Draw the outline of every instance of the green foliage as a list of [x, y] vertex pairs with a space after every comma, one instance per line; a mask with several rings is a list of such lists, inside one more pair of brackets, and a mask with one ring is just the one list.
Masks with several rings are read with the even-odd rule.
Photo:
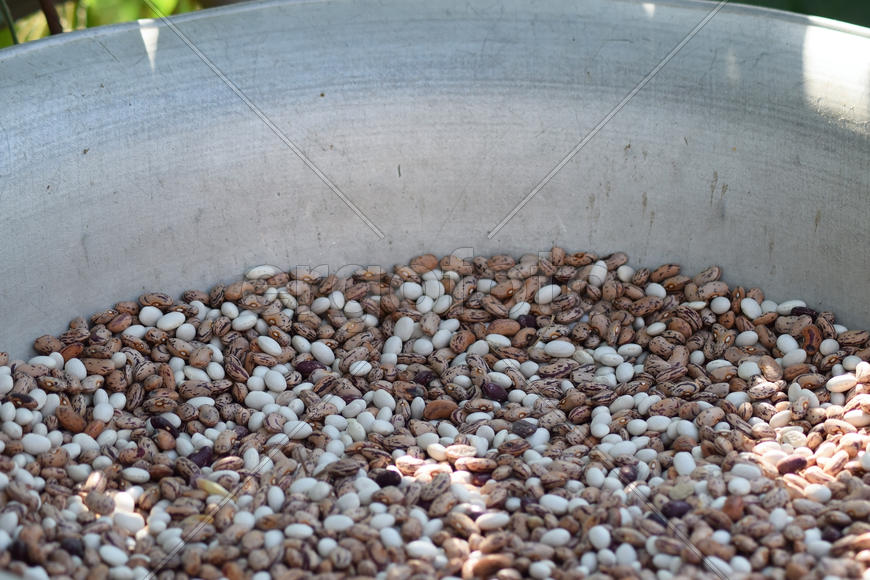
[[[42, 12], [19, 19], [15, 23], [15, 29], [18, 42], [21, 43], [42, 38], [49, 35], [49, 31], [47, 23]], [[0, 27], [0, 47], [7, 46], [14, 44], [9, 28], [4, 27]], [[63, 13], [60, 5], [58, 6], [59, 14], [63, 20]]]
[[141, 10], [141, 4], [138, 2], [132, 2], [128, 0], [86, 0], [88, 25], [92, 26], [96, 26], [133, 20], [139, 17]]
[[158, 10], [159, 14], [153, 11], [146, 3], [139, 0], [83, 0], [87, 8], [87, 26], [89, 27], [134, 20], [140, 18], [153, 18], [163, 15], [173, 14], [178, 6], [178, 0], [150, 0]]
[[[144, 18], [156, 18], [163, 16], [198, 10], [203, 7], [198, 0], [149, 0], [157, 8], [157, 13], [144, 0], [69, 0], [56, 6], [61, 22], [65, 31], [129, 21]], [[15, 21], [15, 28], [19, 42], [34, 40], [50, 35], [43, 12], [37, 12]], [[13, 44], [13, 39], [0, 11], [0, 48]]]
[[[144, 0], [69, 0], [57, 7], [64, 30], [72, 30], [134, 20], [140, 18], [155, 18], [161, 15], [177, 14], [201, 9], [210, 0], [150, 0], [160, 13], [155, 13]], [[832, 18], [870, 27], [870, 1], [861, 0], [742, 0], [743, 3]], [[15, 28], [20, 43], [48, 36], [49, 32], [42, 12], [38, 12], [15, 21]], [[0, 48], [13, 44], [13, 39], [3, 14], [3, 2], [11, 3], [15, 0], [0, 0]]]
[[12, 26], [13, 22], [10, 10], [6, 0], [0, 0], [0, 23], [5, 24], [9, 33], [10, 41], [13, 43], [17, 44], [18, 40], [15, 28], [16, 27]]

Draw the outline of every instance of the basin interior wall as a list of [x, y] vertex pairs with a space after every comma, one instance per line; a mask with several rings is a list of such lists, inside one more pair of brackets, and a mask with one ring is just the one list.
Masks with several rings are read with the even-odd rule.
[[[729, 283], [763, 288], [774, 301], [803, 297], [811, 307], [835, 311], [847, 326], [869, 328], [870, 230], [870, 34], [865, 28], [735, 5], [725, 5], [602, 127], [601, 122], [716, 6], [709, 2], [549, 1], [504, 0], [486, 3], [411, 0], [298, 2], [281, 1], [237, 5], [173, 18], [75, 32], [0, 52], [0, 349], [25, 357], [34, 336], [65, 330], [66, 322], [153, 289], [177, 294], [234, 278], [256, 264], [309, 265], [347, 274], [356, 265], [394, 265], [422, 252], [480, 255], [547, 251], [554, 243], [571, 251], [628, 252], [635, 267], [679, 262], [689, 274], [719, 263]], [[497, 225], [583, 140], [580, 150], [496, 233]]]

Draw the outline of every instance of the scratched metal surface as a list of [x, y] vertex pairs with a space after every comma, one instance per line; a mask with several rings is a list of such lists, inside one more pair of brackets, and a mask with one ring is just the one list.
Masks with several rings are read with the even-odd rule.
[[367, 3], [327, 1], [246, 3], [173, 19], [181, 33], [385, 234], [381, 239], [163, 22], [141, 22], [68, 34], [0, 52], [0, 346], [19, 356], [29, 352], [24, 338], [61, 330], [71, 316], [94, 311], [147, 290], [178, 291], [233, 277], [254, 264], [344, 266], [375, 263], [390, 265], [422, 251], [472, 253], [543, 251], [556, 243], [573, 250], [628, 251], [637, 266], [679, 261], [692, 271], [719, 262], [729, 282], [763, 287], [774, 301], [803, 296], [814, 307], [836, 310], [850, 326], [870, 327], [867, 287], [870, 264], [870, 61], [870, 32], [866, 29], [751, 8], [726, 5], [494, 238], [487, 234], [714, 6], [705, 2], [590, 2], [506, 0], [484, 3], [393, 0]]

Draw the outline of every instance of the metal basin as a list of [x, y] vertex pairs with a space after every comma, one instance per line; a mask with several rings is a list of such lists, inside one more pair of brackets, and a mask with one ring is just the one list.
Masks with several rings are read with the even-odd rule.
[[[68, 34], [0, 52], [0, 346], [24, 356], [33, 336], [64, 330], [66, 320], [158, 288], [173, 293], [231, 278], [256, 263], [318, 266], [347, 273], [354, 265], [390, 265], [422, 252], [473, 254], [546, 251], [554, 243], [571, 250], [627, 251], [636, 266], [678, 261], [692, 273], [714, 262], [723, 266], [728, 282], [762, 287], [773, 300], [801, 297], [814, 307], [834, 310], [849, 327], [870, 327], [867, 287], [870, 264], [870, 30], [827, 21], [726, 4], [607, 123], [600, 124], [715, 6], [704, 2], [548, 1], [507, 0], [491, 3], [386, 0], [372, 3], [280, 1], [244, 4], [162, 21], [132, 23]], [[581, 149], [495, 234], [496, 226], [580, 143]]]

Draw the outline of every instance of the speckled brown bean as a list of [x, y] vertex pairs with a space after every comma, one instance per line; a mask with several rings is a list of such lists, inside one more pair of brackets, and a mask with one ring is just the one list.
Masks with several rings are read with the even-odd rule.
[[84, 498], [84, 503], [92, 512], [102, 515], [107, 515], [112, 513], [115, 509], [115, 502], [112, 497], [104, 493], [92, 489]]

